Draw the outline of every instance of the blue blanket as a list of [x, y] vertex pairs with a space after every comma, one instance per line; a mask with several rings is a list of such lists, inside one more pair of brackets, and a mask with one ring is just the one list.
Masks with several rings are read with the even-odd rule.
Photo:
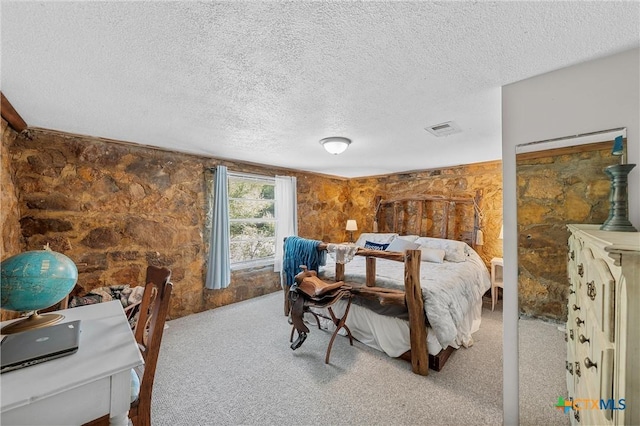
[[299, 265], [305, 265], [310, 270], [318, 271], [319, 266], [325, 265], [326, 261], [326, 250], [319, 251], [317, 247], [322, 241], [306, 239], [300, 237], [292, 236], [287, 238], [284, 243], [283, 264], [283, 284], [291, 286], [295, 283], [294, 278], [301, 270]]

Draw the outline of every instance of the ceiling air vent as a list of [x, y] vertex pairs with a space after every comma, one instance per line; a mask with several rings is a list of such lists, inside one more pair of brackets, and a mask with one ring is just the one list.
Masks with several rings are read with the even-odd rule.
[[457, 133], [460, 133], [461, 131], [457, 124], [451, 121], [435, 125], [426, 127], [425, 130], [438, 137], [446, 136]]

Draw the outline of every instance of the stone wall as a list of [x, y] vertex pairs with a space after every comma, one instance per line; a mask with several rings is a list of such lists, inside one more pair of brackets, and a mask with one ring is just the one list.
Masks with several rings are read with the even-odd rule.
[[345, 226], [350, 213], [351, 204], [349, 203], [351, 187], [348, 179], [340, 178], [329, 178], [324, 176], [307, 173], [293, 173], [297, 178], [298, 216], [298, 233], [302, 237], [329, 242], [345, 241], [346, 235]]
[[[238, 162], [224, 161], [93, 138], [37, 129], [31, 131], [35, 138], [28, 140], [3, 127], [3, 245], [15, 239], [10, 251], [17, 252], [42, 248], [46, 244], [70, 257], [79, 267], [79, 284], [84, 292], [100, 286], [119, 284], [140, 285], [144, 280], [145, 267], [149, 264], [168, 266], [175, 286], [169, 315], [174, 318], [279, 290], [279, 276], [269, 268], [233, 271], [230, 287], [222, 290], [207, 290], [203, 286], [206, 269], [206, 242], [204, 238], [206, 203], [205, 169], [224, 163], [230, 170], [272, 176], [277, 174], [297, 176], [298, 181], [299, 235], [328, 241], [342, 240], [342, 232], [331, 224], [346, 222], [345, 202], [348, 191], [348, 180]], [[21, 237], [25, 246], [16, 246]], [[15, 179], [4, 178], [13, 174]]]
[[[13, 142], [17, 136], [16, 132], [10, 130], [5, 120], [1, 119], [1, 125], [2, 139], [0, 143], [1, 149], [0, 194], [0, 223], [2, 238], [2, 243], [0, 246], [0, 259], [4, 259], [23, 251], [23, 242], [21, 237], [20, 222], [19, 223], [20, 215], [18, 204], [18, 199], [14, 182], [14, 174], [10, 159], [8, 148]], [[5, 311], [0, 312], [0, 319], [5, 320], [17, 317], [16, 313]]]
[[0, 225], [2, 228], [2, 245], [0, 245], [0, 260], [21, 252], [23, 248], [20, 230], [18, 200], [14, 183], [14, 176], [9, 154], [8, 147], [17, 138], [17, 133], [10, 130], [6, 122], [1, 119], [1, 130], [2, 134], [1, 149], [1, 160], [2, 164], [0, 178], [0, 203], [1, 207], [0, 212]]
[[231, 170], [269, 176], [288, 175], [297, 177], [299, 236], [330, 242], [345, 241], [348, 236], [344, 228], [348, 218], [356, 218], [361, 230], [370, 229], [372, 219], [370, 206], [375, 196], [388, 193], [411, 194], [418, 192], [454, 194], [473, 194], [476, 188], [484, 189], [483, 205], [485, 240], [483, 257], [502, 256], [501, 246], [497, 238], [501, 222], [501, 193], [500, 162], [494, 162], [362, 179], [348, 179], [252, 164], [219, 160], [101, 139], [38, 129], [32, 129], [33, 140], [23, 138], [4, 126], [3, 131], [3, 197], [9, 197], [7, 214], [3, 203], [3, 241], [12, 240], [11, 249], [3, 253], [40, 249], [46, 244], [70, 257], [78, 265], [81, 290], [86, 292], [96, 287], [117, 284], [141, 285], [146, 266], [151, 264], [170, 267], [175, 287], [169, 317], [174, 318], [280, 290], [279, 277], [270, 267], [233, 271], [230, 287], [220, 290], [204, 289], [207, 243], [205, 239], [206, 191], [205, 170], [222, 163]]
[[610, 153], [611, 144], [607, 144], [604, 149], [593, 151], [567, 153], [563, 155], [550, 155], [527, 159], [518, 158], [517, 164], [518, 211], [519, 309], [524, 315], [566, 322], [567, 314], [568, 281], [566, 268], [568, 231], [566, 227], [567, 223], [602, 223], [608, 218], [610, 182], [603, 170], [606, 166], [617, 163]]
[[[488, 266], [492, 257], [502, 257], [502, 241], [498, 239], [502, 223], [502, 162], [494, 161], [452, 167], [373, 177], [352, 179], [350, 183], [351, 189], [351, 219], [356, 219], [359, 230], [354, 235], [354, 239], [362, 232], [372, 232], [375, 207], [374, 202], [376, 196], [381, 196], [385, 199], [394, 198], [404, 198], [423, 195], [439, 195], [473, 197], [477, 189], [483, 191], [481, 210], [482, 214], [481, 225], [484, 236], [484, 245], [477, 250]], [[429, 223], [429, 227], [439, 229], [439, 224]], [[471, 229], [473, 222], [464, 224], [465, 229]]]

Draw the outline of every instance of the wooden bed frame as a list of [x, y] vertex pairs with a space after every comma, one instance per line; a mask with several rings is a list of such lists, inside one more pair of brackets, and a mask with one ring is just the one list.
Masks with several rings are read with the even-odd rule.
[[[373, 232], [393, 232], [402, 235], [412, 235], [427, 236], [457, 240], [467, 242], [475, 251], [478, 232], [481, 228], [480, 219], [480, 212], [482, 200], [482, 191], [478, 189], [473, 197], [459, 197], [437, 195], [402, 198], [385, 200], [380, 196], [375, 197], [375, 204]], [[467, 208], [467, 213], [474, 215], [472, 229], [466, 228], [460, 220], [464, 220], [464, 214], [456, 215], [459, 211], [458, 207]], [[439, 233], [434, 229], [437, 221], [441, 223]], [[451, 219], [455, 220], [451, 224]]]
[[[450, 347], [446, 348], [436, 355], [429, 355], [427, 344], [427, 331], [423, 297], [420, 282], [421, 250], [408, 250], [403, 253], [372, 250], [358, 248], [356, 255], [366, 257], [366, 286], [350, 283], [353, 288], [352, 292], [358, 296], [376, 299], [383, 305], [394, 304], [406, 306], [409, 314], [410, 338], [411, 349], [399, 357], [411, 361], [413, 373], [427, 376], [429, 368], [440, 371], [455, 348]], [[483, 191], [478, 190], [473, 197], [426, 196], [385, 200], [377, 196], [375, 201], [374, 232], [393, 232], [402, 235], [411, 235], [428, 236], [451, 239], [467, 242], [472, 248], [476, 249], [477, 233], [480, 229], [480, 210]], [[405, 291], [387, 289], [375, 286], [376, 278], [376, 258], [387, 259], [404, 263], [404, 279]], [[473, 229], [464, 231], [464, 215], [456, 216], [458, 205], [472, 209], [469, 213], [473, 218]], [[344, 264], [336, 263], [335, 281], [344, 281]], [[433, 231], [436, 221], [440, 221], [441, 225], [438, 236]], [[327, 249], [328, 243], [320, 243], [317, 248], [322, 251]], [[285, 296], [285, 314], [288, 314], [288, 308]], [[451, 223], [450, 218], [456, 219]], [[427, 215], [432, 212], [431, 218]], [[441, 210], [436, 207], [441, 205]]]

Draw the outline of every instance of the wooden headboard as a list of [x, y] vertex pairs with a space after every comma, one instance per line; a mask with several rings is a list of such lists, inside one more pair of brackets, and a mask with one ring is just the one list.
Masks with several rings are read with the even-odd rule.
[[374, 232], [395, 232], [401, 235], [416, 235], [452, 239], [466, 242], [475, 249], [477, 240], [477, 231], [481, 229], [481, 212], [482, 190], [477, 190], [474, 196], [460, 196], [426, 195], [411, 197], [385, 199], [381, 196], [376, 197], [374, 204], [376, 208], [374, 214]]

